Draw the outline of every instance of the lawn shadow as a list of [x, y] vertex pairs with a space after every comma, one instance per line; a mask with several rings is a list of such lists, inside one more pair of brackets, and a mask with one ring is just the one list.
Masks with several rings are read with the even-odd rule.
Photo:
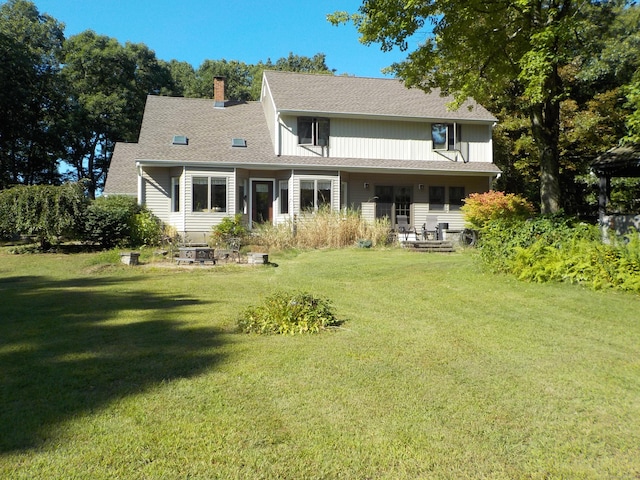
[[209, 368], [220, 360], [220, 331], [213, 328], [193, 328], [180, 320], [181, 309], [201, 302], [196, 299], [182, 296], [161, 294], [135, 289], [136, 278], [86, 278], [61, 281], [35, 276], [0, 278], [0, 422], [0, 452], [16, 451], [37, 447], [55, 435], [55, 428], [67, 419], [99, 408], [110, 401], [143, 391], [149, 387], [164, 380], [193, 376]]

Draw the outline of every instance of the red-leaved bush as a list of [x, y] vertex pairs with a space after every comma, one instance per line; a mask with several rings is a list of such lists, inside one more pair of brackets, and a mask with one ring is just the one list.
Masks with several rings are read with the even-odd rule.
[[509, 220], [523, 220], [530, 217], [534, 212], [534, 207], [527, 199], [515, 194], [505, 194], [504, 192], [491, 190], [484, 193], [472, 193], [464, 200], [465, 204], [461, 208], [468, 226], [471, 228], [479, 230], [489, 221], [498, 219]]

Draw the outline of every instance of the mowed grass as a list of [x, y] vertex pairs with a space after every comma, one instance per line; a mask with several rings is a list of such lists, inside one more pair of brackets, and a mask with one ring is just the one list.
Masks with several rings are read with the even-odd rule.
[[[277, 266], [174, 269], [99, 265], [97, 255], [0, 255], [0, 478], [145, 478], [304, 479], [525, 478], [638, 478], [640, 474], [640, 297], [607, 291], [597, 293], [577, 286], [528, 284], [482, 272], [469, 254], [419, 254], [401, 250], [348, 249], [271, 255]], [[309, 291], [332, 300], [342, 328], [317, 335], [288, 337], [236, 334], [236, 315], [278, 289]]]

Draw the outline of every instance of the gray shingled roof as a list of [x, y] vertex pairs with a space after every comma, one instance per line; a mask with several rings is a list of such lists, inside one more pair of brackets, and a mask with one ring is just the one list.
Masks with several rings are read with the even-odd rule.
[[[205, 162], [245, 163], [250, 160], [275, 156], [262, 107], [259, 102], [240, 103], [222, 108], [214, 108], [214, 100], [151, 96], [148, 97], [139, 139], [138, 160], [167, 160], [185, 162]], [[172, 145], [173, 135], [185, 135], [188, 139], [188, 145]], [[248, 147], [232, 147], [232, 138], [244, 138]]]
[[118, 194], [127, 195], [137, 195], [136, 152], [138, 148], [138, 144], [134, 143], [116, 143], [110, 165], [103, 194], [108, 195], [114, 195]]
[[453, 97], [441, 96], [439, 90], [435, 89], [429, 94], [414, 88], [408, 90], [400, 80], [394, 79], [369, 78], [269, 71], [263, 72], [278, 110], [282, 112], [308, 112], [332, 114], [382, 116], [491, 122], [495, 122], [496, 118], [483, 107], [470, 99], [454, 112], [446, 106], [453, 101]]

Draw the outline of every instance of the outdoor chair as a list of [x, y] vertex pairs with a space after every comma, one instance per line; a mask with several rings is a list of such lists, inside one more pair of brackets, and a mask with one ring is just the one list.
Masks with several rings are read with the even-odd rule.
[[438, 217], [435, 215], [427, 215], [426, 221], [423, 225], [422, 230], [422, 235], [424, 240], [431, 238], [438, 241]]
[[404, 235], [405, 241], [408, 241], [409, 236], [412, 232], [417, 237], [417, 233], [414, 227], [409, 224], [407, 215], [397, 215], [396, 217], [397, 227], [397, 231], [399, 235]]

